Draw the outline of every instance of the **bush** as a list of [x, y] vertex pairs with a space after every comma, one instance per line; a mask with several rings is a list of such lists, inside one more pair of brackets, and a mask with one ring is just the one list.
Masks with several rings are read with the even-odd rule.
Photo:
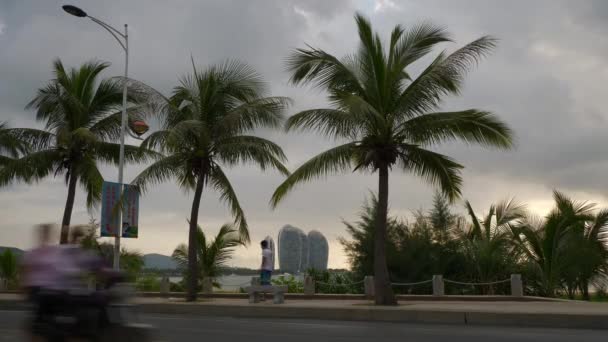
[[600, 302], [607, 301], [608, 301], [608, 294], [606, 290], [606, 286], [605, 284], [601, 284], [596, 288], [595, 297], [594, 299], [597, 301], [602, 301]]
[[170, 285], [170, 291], [173, 292], [185, 292], [185, 287], [183, 283], [184, 282], [171, 282]]
[[138, 291], [149, 292], [159, 292], [160, 290], [160, 282], [159, 278], [153, 275], [144, 275], [140, 277], [139, 277], [136, 282], [136, 288]]
[[309, 269], [307, 273], [310, 277], [311, 275], [315, 281], [315, 293], [336, 294], [350, 294], [363, 293], [363, 284], [360, 279], [355, 279], [355, 275], [353, 272], [339, 271], [320, 271], [313, 269]]
[[303, 293], [304, 291], [304, 287], [303, 282], [296, 279], [295, 280], [294, 276], [287, 276], [289, 277], [282, 276], [272, 279], [272, 284], [275, 285], [284, 286], [288, 286], [288, 293]]
[[5, 289], [15, 289], [17, 286], [17, 258], [11, 250], [7, 249], [0, 256], [0, 277], [2, 282]]

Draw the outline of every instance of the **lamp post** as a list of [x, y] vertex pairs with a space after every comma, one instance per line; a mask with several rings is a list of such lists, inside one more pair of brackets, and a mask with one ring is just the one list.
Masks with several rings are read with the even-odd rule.
[[[118, 178], [118, 182], [120, 185], [119, 198], [122, 198], [123, 186], [124, 150], [124, 144], [127, 121], [127, 84], [126, 80], [128, 76], [128, 37], [127, 24], [124, 25], [124, 33], [123, 33], [102, 21], [89, 15], [85, 11], [75, 6], [69, 5], [65, 5], [61, 7], [66, 12], [77, 17], [88, 18], [101, 26], [111, 34], [121, 46], [125, 53], [125, 68], [124, 73], [125, 81], [123, 89], [122, 109], [120, 137], [119, 163]], [[120, 267], [120, 241], [122, 230], [122, 210], [118, 210], [119, 219], [118, 222], [120, 223], [115, 236], [113, 263], [114, 269], [118, 270]]]

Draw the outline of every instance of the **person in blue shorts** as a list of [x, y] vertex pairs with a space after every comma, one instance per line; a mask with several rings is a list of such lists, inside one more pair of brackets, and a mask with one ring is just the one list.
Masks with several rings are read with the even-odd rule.
[[261, 241], [262, 254], [262, 258], [260, 278], [260, 285], [271, 285], [271, 280], [272, 272], [274, 268], [274, 256], [272, 251], [269, 247], [268, 241], [266, 240]]

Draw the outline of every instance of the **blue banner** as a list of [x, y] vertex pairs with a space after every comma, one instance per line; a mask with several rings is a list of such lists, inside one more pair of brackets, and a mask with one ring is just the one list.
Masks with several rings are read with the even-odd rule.
[[138, 222], [139, 200], [139, 191], [137, 187], [132, 185], [124, 185], [124, 193], [123, 198], [126, 204], [123, 206], [122, 225], [122, 238], [138, 238]]
[[111, 237], [116, 236], [116, 233], [120, 231], [120, 220], [117, 207], [120, 193], [120, 184], [118, 183], [104, 181], [102, 188], [102, 199], [100, 236], [105, 237]]
[[137, 187], [132, 185], [124, 185], [122, 197], [122, 222], [119, 214], [120, 206], [120, 183], [104, 182], [102, 188], [101, 230], [99, 236], [106, 237], [113, 237], [117, 234], [124, 238], [138, 238], [139, 191]]

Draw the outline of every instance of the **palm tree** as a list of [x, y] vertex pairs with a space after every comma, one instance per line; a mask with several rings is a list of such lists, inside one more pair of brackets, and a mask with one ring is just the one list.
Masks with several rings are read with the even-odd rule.
[[[509, 275], [518, 257], [517, 252], [512, 243], [512, 229], [524, 219], [526, 214], [524, 206], [511, 199], [502, 201], [495, 205], [491, 205], [489, 211], [482, 220], [478, 218], [469, 201], [464, 202], [472, 223], [468, 230], [459, 232], [465, 253], [472, 268], [472, 274], [476, 282], [485, 282], [496, 281]], [[490, 285], [487, 292], [492, 293], [494, 289]]]
[[[209, 241], [201, 228], [197, 226], [197, 249], [196, 254], [199, 269], [197, 283], [205, 279], [211, 279], [213, 286], [220, 287], [222, 286], [214, 280], [221, 275], [222, 268], [226, 267], [231, 257], [235, 247], [243, 244], [238, 231], [232, 224], [224, 224], [220, 229], [214, 239]], [[189, 247], [185, 244], [180, 244], [175, 249], [172, 255], [173, 260], [175, 260], [179, 268], [184, 274], [187, 281], [190, 277], [188, 265], [189, 261]]]
[[350, 171], [378, 172], [379, 203], [375, 241], [375, 300], [377, 304], [397, 304], [389, 283], [384, 245], [386, 238], [389, 170], [395, 167], [422, 177], [433, 184], [438, 184], [444, 194], [451, 200], [459, 197], [462, 180], [459, 172], [463, 166], [446, 156], [426, 149], [432, 145], [457, 140], [505, 149], [512, 147], [512, 134], [510, 128], [489, 112], [474, 109], [452, 112], [436, 112], [444, 95], [459, 94], [466, 71], [495, 47], [496, 40], [487, 36], [480, 38], [448, 55], [442, 52], [413, 80], [408, 72], [408, 66], [428, 54], [436, 44], [451, 41], [443, 29], [424, 23], [407, 30], [398, 25], [393, 30], [387, 48], [378, 35], [374, 33], [368, 20], [358, 13], [355, 17], [359, 32], [360, 46], [355, 53], [339, 59], [324, 51], [316, 48], [298, 49], [289, 57], [287, 65], [293, 84], [312, 83], [327, 91], [332, 108], [305, 110], [290, 117], [286, 125], [287, 129], [317, 130], [323, 134], [346, 142], [314, 157], [299, 167], [274, 193], [271, 203], [275, 207], [295, 185], [332, 173]]
[[[79, 182], [87, 194], [87, 205], [90, 209], [100, 200], [103, 178], [98, 169], [98, 162], [118, 164], [119, 154], [119, 144], [110, 141], [118, 141], [120, 132], [122, 97], [122, 87], [117, 79], [105, 79], [98, 82], [98, 76], [109, 64], [95, 61], [85, 63], [78, 68], [66, 69], [58, 58], [53, 64], [55, 78], [47, 85], [39, 90], [34, 98], [26, 107], [36, 109], [38, 121], [45, 121], [45, 130], [24, 128], [11, 130], [12, 134], [32, 148], [31, 152], [4, 167], [0, 173], [0, 185], [8, 183], [15, 179], [28, 182], [37, 181], [49, 175], [64, 174], [68, 190], [61, 230], [61, 243], [67, 243], [72, 211], [75, 199], [76, 187]], [[152, 153], [127, 145], [125, 149], [125, 162], [139, 162], [151, 157]]]
[[223, 169], [243, 163], [254, 163], [262, 169], [273, 168], [286, 175], [288, 171], [283, 164], [286, 158], [281, 148], [273, 142], [249, 133], [259, 127], [277, 128], [282, 120], [282, 113], [290, 100], [282, 97], [266, 97], [268, 88], [259, 75], [248, 65], [233, 60], [200, 71], [194, 68], [194, 73], [181, 79], [181, 84], [175, 88], [171, 97], [167, 98], [143, 84], [132, 84], [140, 89], [140, 93], [149, 93], [149, 103], [154, 104], [154, 109], [160, 116], [160, 130], [150, 135], [142, 144], [143, 148], [157, 149], [166, 156], [144, 170], [133, 182], [144, 189], [148, 183], [158, 183], [174, 178], [183, 189], [195, 191], [190, 216], [189, 241], [189, 264], [188, 300], [195, 300], [198, 275], [197, 244], [197, 229], [199, 208], [203, 189], [208, 186], [219, 192], [221, 200], [227, 202], [235, 218], [235, 223], [244, 242], [249, 242], [247, 221], [235, 192]]
[[[601, 281], [601, 277], [606, 276], [608, 269], [608, 250], [601, 236], [608, 232], [608, 210], [605, 209], [600, 211], [596, 214], [588, 221], [573, 225], [570, 229], [566, 237], [566, 246], [564, 246], [564, 259], [561, 266], [563, 280], [570, 298], [574, 299], [576, 291], [580, 290], [584, 300], [589, 300], [589, 287], [592, 282], [597, 281]], [[599, 283], [593, 285], [599, 285]]]
[[[541, 295], [554, 297], [557, 289], [561, 286], [566, 268], [573, 257], [572, 243], [575, 230], [580, 229], [589, 223], [596, 222], [596, 218], [593, 214], [594, 205], [584, 202], [578, 202], [574, 201], [558, 191], [554, 191], [555, 208], [543, 219], [532, 217], [525, 220], [518, 226], [513, 227], [513, 237], [520, 248], [537, 269], [540, 275]], [[600, 230], [605, 230], [606, 219], [603, 213], [601, 218], [587, 231], [590, 238], [599, 235]]]

